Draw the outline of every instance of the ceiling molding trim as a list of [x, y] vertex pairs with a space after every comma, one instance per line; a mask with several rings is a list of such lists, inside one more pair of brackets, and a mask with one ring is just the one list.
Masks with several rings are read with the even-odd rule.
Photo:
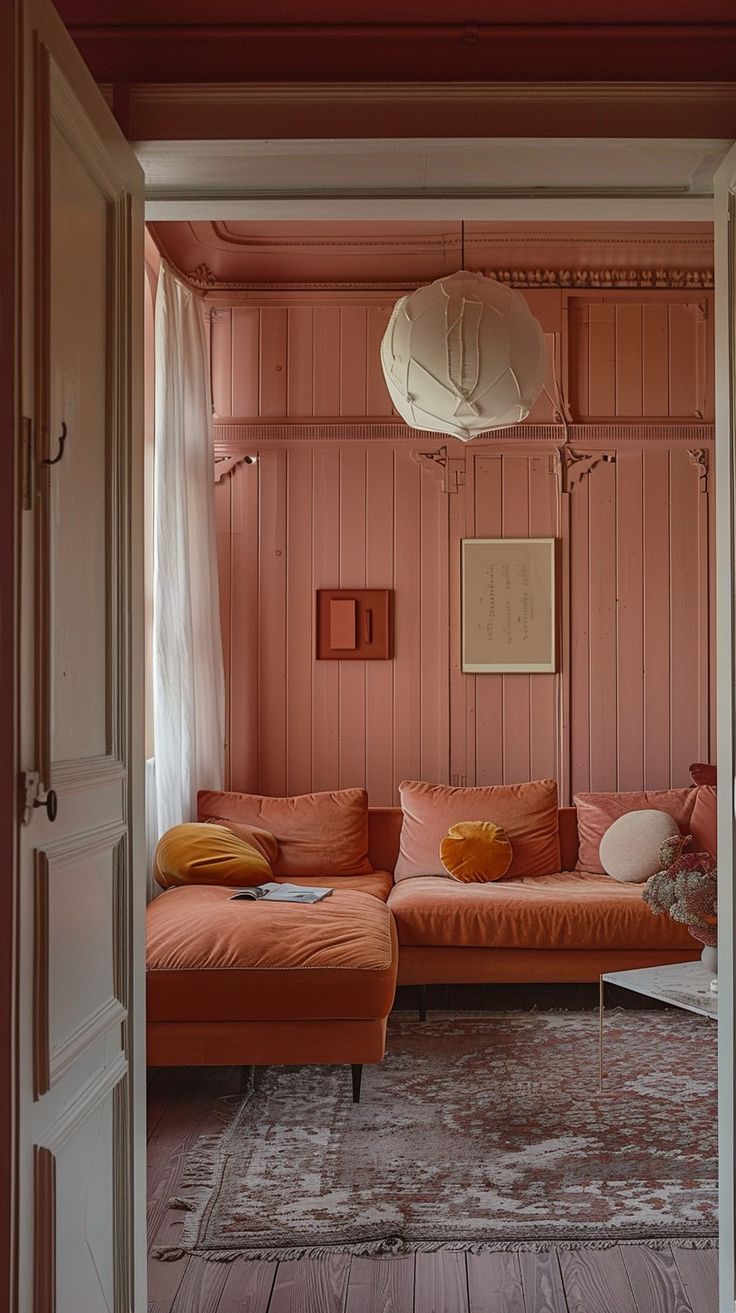
[[[227, 82], [145, 81], [143, 77], [123, 79], [125, 88], [123, 128], [131, 141], [202, 139], [286, 139], [298, 137], [385, 138], [396, 136], [398, 122], [403, 136], [470, 137], [554, 137], [578, 135], [583, 121], [590, 136], [731, 138], [736, 135], [736, 81], [640, 82], [586, 81], [454, 81], [258, 82]], [[113, 99], [112, 83], [105, 88]]]
[[[249, 452], [261, 442], [285, 441], [289, 442], [376, 441], [401, 442], [436, 441], [438, 434], [411, 428], [399, 420], [377, 420], [373, 418], [333, 418], [274, 419], [252, 418], [214, 419], [215, 459], [222, 460]], [[702, 422], [662, 421], [644, 423], [611, 419], [605, 422], [574, 424], [542, 424], [524, 423], [497, 431], [466, 444], [453, 439], [458, 451], [488, 443], [513, 443], [517, 445], [521, 442], [560, 444], [601, 444], [609, 447], [631, 442], [689, 443], [693, 447], [714, 441], [714, 425]]]
[[290, 82], [233, 83], [149, 83], [130, 87], [131, 109], [157, 104], [220, 104], [232, 107], [292, 103], [301, 105], [305, 102], [338, 104], [370, 102], [383, 104], [428, 102], [447, 104], [497, 104], [604, 103], [629, 104], [632, 99], [662, 103], [718, 103], [730, 105], [736, 103], [736, 81], [704, 82], [553, 82], [413, 82]]

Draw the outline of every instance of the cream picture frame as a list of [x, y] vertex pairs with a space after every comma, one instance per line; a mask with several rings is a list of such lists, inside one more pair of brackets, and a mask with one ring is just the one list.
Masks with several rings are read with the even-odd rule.
[[487, 539], [461, 539], [461, 592], [462, 604], [461, 627], [461, 670], [467, 673], [554, 673], [557, 669], [557, 540], [553, 538], [515, 538]]

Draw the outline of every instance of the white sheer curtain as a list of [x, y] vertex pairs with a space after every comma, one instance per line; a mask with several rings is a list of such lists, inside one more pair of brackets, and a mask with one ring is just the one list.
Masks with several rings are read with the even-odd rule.
[[196, 818], [196, 793], [199, 788], [222, 789], [224, 765], [224, 683], [215, 532], [212, 427], [209, 361], [201, 301], [162, 261], [155, 306], [155, 452], [154, 481], [153, 686], [156, 828], [159, 835], [173, 825]]

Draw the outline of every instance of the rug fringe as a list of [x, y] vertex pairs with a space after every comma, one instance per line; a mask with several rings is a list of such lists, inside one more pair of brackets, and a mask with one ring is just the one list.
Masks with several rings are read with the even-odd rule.
[[598, 1240], [586, 1239], [570, 1239], [511, 1241], [505, 1240], [461, 1241], [406, 1241], [400, 1237], [392, 1236], [369, 1241], [349, 1242], [331, 1245], [309, 1245], [285, 1247], [237, 1248], [222, 1250], [203, 1249], [196, 1246], [160, 1246], [151, 1250], [151, 1256], [160, 1261], [175, 1261], [190, 1254], [209, 1262], [232, 1262], [239, 1258], [257, 1261], [287, 1261], [325, 1258], [335, 1254], [349, 1254], [355, 1256], [398, 1257], [415, 1253], [459, 1252], [478, 1254], [494, 1252], [541, 1253], [582, 1250], [604, 1250], [626, 1246], [644, 1247], [653, 1250], [665, 1250], [673, 1243], [685, 1249], [711, 1250], [718, 1247], [718, 1237], [659, 1238], [653, 1237]]

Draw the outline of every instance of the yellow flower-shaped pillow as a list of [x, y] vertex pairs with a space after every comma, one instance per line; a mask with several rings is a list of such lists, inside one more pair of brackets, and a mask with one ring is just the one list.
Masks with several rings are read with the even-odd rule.
[[462, 882], [486, 882], [499, 879], [508, 871], [512, 860], [512, 846], [503, 829], [490, 821], [467, 821], [453, 824], [440, 844], [440, 859], [445, 870], [455, 879]]

